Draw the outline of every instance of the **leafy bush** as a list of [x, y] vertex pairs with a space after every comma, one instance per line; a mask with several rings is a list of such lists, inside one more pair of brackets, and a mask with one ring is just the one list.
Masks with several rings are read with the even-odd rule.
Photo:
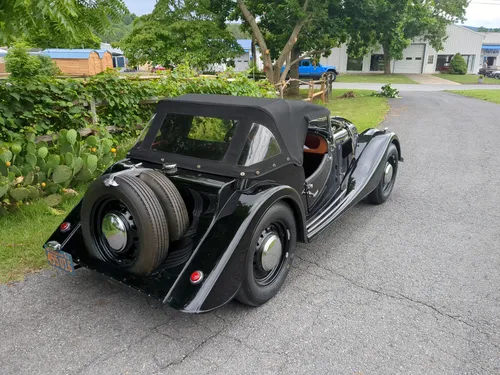
[[375, 96], [390, 98], [399, 98], [399, 91], [395, 88], [392, 87], [391, 84], [387, 84], [381, 87], [382, 91], [377, 93], [372, 94]]
[[50, 57], [41, 55], [33, 55], [29, 54], [30, 46], [22, 42], [18, 42], [11, 48], [9, 50], [5, 58], [6, 68], [7, 72], [11, 73], [10, 77], [13, 79], [30, 79], [36, 77], [49, 77], [61, 73], [56, 64]]
[[46, 76], [50, 77], [62, 74], [60, 70], [54, 60], [52, 60], [49, 56], [41, 55], [37, 55], [37, 57], [40, 61], [40, 65], [39, 74], [41, 76]]
[[449, 70], [450, 74], [454, 74], [465, 75], [467, 72], [467, 64], [466, 62], [460, 53], [458, 53], [451, 59]]
[[38, 75], [40, 67], [40, 60], [35, 56], [29, 54], [29, 46], [25, 43], [20, 42], [15, 44], [12, 48], [10, 48], [5, 58], [5, 66], [7, 72], [11, 73], [11, 78], [16, 79], [27, 79]]
[[79, 184], [87, 182], [102, 174], [104, 170], [115, 160], [117, 150], [112, 139], [92, 135], [83, 140], [75, 129], [61, 130], [51, 146], [44, 142], [35, 143], [35, 134], [28, 134], [24, 137], [14, 136], [9, 142], [0, 142], [0, 205], [17, 204], [44, 197], [50, 207], [60, 203], [64, 195], [76, 193], [71, 188]]
[[267, 97], [275, 95], [274, 88], [267, 81], [254, 81], [245, 75], [229, 72], [223, 73], [214, 78], [199, 76], [187, 66], [181, 65], [171, 72], [166, 73], [157, 79], [145, 80], [137, 77], [125, 78], [112, 71], [97, 75], [85, 81], [67, 78], [61, 79], [42, 77], [29, 80], [0, 80], [0, 140], [7, 140], [7, 136], [12, 132], [19, 133], [51, 134], [63, 129], [72, 128], [76, 129], [92, 127], [92, 116], [89, 104], [94, 97], [97, 104], [98, 127], [113, 126], [121, 128], [126, 136], [135, 135], [140, 127], [147, 122], [154, 110], [154, 104], [147, 105], [139, 104], [141, 100], [154, 98], [173, 97], [189, 93], [203, 93], [246, 96]]
[[50, 134], [66, 128], [73, 128], [77, 129], [87, 127], [91, 119], [90, 109], [82, 104], [90, 100], [82, 81], [68, 79], [40, 78], [35, 79], [18, 81], [0, 80], [0, 140], [7, 140], [10, 133], [25, 133], [32, 132], [38, 134]]

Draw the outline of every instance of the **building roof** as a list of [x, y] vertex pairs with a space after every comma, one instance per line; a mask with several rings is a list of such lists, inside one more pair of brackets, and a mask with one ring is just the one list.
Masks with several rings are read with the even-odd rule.
[[237, 39], [237, 43], [243, 48], [245, 52], [249, 52], [251, 49], [251, 39]]
[[107, 51], [105, 50], [80, 49], [46, 49], [40, 53], [54, 59], [88, 59], [91, 53], [94, 52], [98, 53], [99, 57], [102, 58]]
[[113, 54], [123, 55], [123, 51], [122, 50], [118, 48], [114, 48], [108, 43], [101, 43], [100, 47], [100, 51], [101, 50], [107, 51]]
[[500, 33], [498, 32], [484, 32], [486, 33], [482, 33], [485, 37], [485, 39], [483, 41], [483, 48], [484, 46], [485, 45], [500, 45]]

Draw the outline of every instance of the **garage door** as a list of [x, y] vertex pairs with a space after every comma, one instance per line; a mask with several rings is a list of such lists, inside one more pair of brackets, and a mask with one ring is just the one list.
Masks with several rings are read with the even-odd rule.
[[423, 60], [425, 49], [425, 44], [412, 44], [403, 51], [403, 59], [395, 62], [394, 67], [394, 73], [422, 73]]

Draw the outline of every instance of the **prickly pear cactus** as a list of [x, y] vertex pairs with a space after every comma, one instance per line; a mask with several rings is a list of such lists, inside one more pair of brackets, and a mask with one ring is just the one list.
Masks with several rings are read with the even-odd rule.
[[26, 145], [26, 153], [29, 154], [35, 154], [36, 150], [36, 146], [34, 142], [28, 142]]
[[98, 163], [98, 159], [96, 155], [88, 155], [86, 159], [85, 160], [85, 165], [92, 174], [97, 168]]
[[27, 173], [24, 179], [23, 184], [26, 186], [31, 185], [34, 181], [34, 172], [32, 171], [28, 173]]
[[8, 163], [11, 162], [13, 155], [13, 154], [10, 150], [6, 149], [2, 151], [0, 148], [0, 160], [4, 162], [4, 163]]
[[66, 165], [70, 167], [72, 167], [74, 162], [74, 157], [72, 153], [68, 152], [64, 155], [64, 160]]
[[9, 182], [10, 182], [8, 177], [0, 177], [0, 198], [1, 198], [6, 194], [9, 189]]
[[52, 175], [52, 181], [57, 184], [64, 183], [71, 181], [71, 180], [73, 176], [73, 172], [71, 168], [65, 165], [58, 165], [54, 170], [53, 174]]
[[48, 154], [48, 148], [46, 147], [40, 147], [39, 149], [38, 147], [38, 152], [37, 152], [39, 157], [43, 159], [45, 159], [45, 158]]
[[20, 201], [24, 200], [28, 198], [30, 194], [30, 192], [27, 188], [21, 187], [17, 188], [15, 188], [10, 190], [9, 193], [12, 198], [16, 201]]
[[73, 161], [73, 172], [75, 176], [81, 170], [84, 165], [84, 162], [82, 158], [78, 157], [75, 157]]
[[60, 164], [60, 156], [58, 155], [52, 154], [48, 156], [46, 164], [47, 166], [47, 168], [53, 169]]
[[83, 166], [79, 173], [75, 176], [76, 180], [79, 181], [85, 182], [90, 181], [93, 177], [93, 175], [87, 167]]
[[77, 133], [75, 129], [71, 129], [67, 131], [66, 136], [66, 140], [69, 144], [74, 145], [77, 139]]
[[26, 163], [30, 165], [30, 166], [34, 168], [36, 166], [37, 162], [37, 158], [34, 153], [28, 153], [25, 157], [25, 159]]
[[51, 194], [45, 198], [45, 202], [46, 202], [48, 206], [52, 207], [56, 206], [60, 203], [61, 203], [62, 198], [61, 195], [57, 194]]
[[27, 188], [29, 192], [29, 194], [28, 198], [32, 200], [39, 198], [40, 194], [39, 190], [36, 187], [32, 186], [28, 186]]
[[17, 155], [21, 153], [22, 149], [22, 145], [19, 143], [15, 143], [11, 145], [11, 149], [14, 154]]
[[97, 137], [92, 135], [92, 136], [87, 137], [86, 142], [87, 145], [93, 147], [97, 146], [99, 142], [98, 141]]

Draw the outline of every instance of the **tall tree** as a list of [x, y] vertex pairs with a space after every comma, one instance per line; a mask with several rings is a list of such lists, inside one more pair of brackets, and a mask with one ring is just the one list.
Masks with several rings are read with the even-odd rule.
[[391, 74], [391, 59], [402, 59], [404, 49], [410, 44], [413, 39], [418, 38], [429, 42], [434, 49], [439, 50], [443, 48], [443, 41], [446, 37], [446, 26], [464, 19], [466, 10], [469, 0], [345, 0], [343, 10], [346, 21], [346, 29], [350, 36], [348, 44], [348, 50], [351, 55], [360, 56], [374, 48], [382, 47], [384, 55], [384, 74]]
[[228, 19], [235, 20], [242, 20], [246, 26], [251, 32], [261, 51], [266, 75], [270, 82], [276, 83], [285, 78], [291, 67], [296, 65], [307, 54], [312, 55], [328, 54], [332, 48], [345, 39], [342, 26], [341, 11], [341, 0], [277, 0], [273, 1], [253, 0], [211, 0], [211, 7], [219, 16], [222, 22]]
[[221, 63], [244, 53], [227, 27], [216, 22], [216, 16], [211, 12], [203, 1], [189, 0], [159, 0], [152, 14], [143, 16], [135, 20], [132, 32], [119, 43], [120, 48], [123, 49], [132, 64], [137, 64], [149, 62], [156, 64], [178, 64], [186, 60], [193, 66], [204, 69], [210, 64]]
[[66, 0], [62, 1], [46, 0], [0, 0], [0, 44], [10, 44], [17, 39], [26, 39], [43, 47], [68, 47], [72, 46], [79, 47], [89, 45], [94, 46], [99, 43], [99, 38], [94, 34], [105, 31], [110, 25], [110, 20], [117, 19], [124, 16], [127, 10], [122, 0]]

